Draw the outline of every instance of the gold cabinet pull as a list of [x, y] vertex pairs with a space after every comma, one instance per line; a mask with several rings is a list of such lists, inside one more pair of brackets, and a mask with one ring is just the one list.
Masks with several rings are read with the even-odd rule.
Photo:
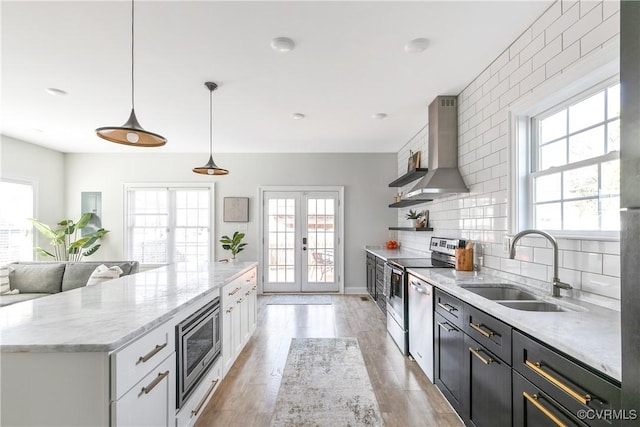
[[457, 329], [450, 326], [447, 322], [443, 323], [442, 323], [438, 321], [437, 324], [442, 328], [449, 332], [457, 331]]
[[241, 304], [243, 302], [244, 298], [240, 298], [237, 302], [236, 300], [236, 304]]
[[235, 294], [242, 289], [240, 288], [242, 287], [237, 287], [239, 288], [236, 288], [232, 291], [227, 295], [231, 296]]
[[568, 426], [564, 423], [557, 417], [541, 404], [538, 400], [538, 395], [536, 394], [531, 395], [527, 392], [523, 392], [523, 396], [532, 404], [552, 421], [559, 427], [566, 427]]
[[156, 345], [155, 348], [145, 355], [144, 356], [140, 356], [136, 363], [136, 365], [140, 363], [145, 363], [158, 353], [167, 346], [167, 343], [165, 343], [161, 345]]
[[215, 379], [212, 383], [210, 387], [206, 393], [205, 394], [203, 398], [199, 403], [194, 410], [191, 411], [191, 417], [196, 416], [202, 408], [207, 399], [211, 394], [219, 381], [219, 379]]
[[231, 312], [234, 308], [234, 306], [232, 306], [228, 308], [225, 312], [227, 313], [231, 313]]
[[571, 388], [558, 379], [554, 377], [550, 374], [542, 369], [542, 362], [532, 362], [526, 359], [525, 363], [528, 367], [538, 374], [556, 386], [576, 400], [584, 405], [585, 405], [592, 400], [592, 396], [589, 394], [581, 394]]
[[147, 394], [151, 392], [161, 381], [169, 375], [169, 371], [164, 371], [166, 372], [159, 373], [158, 375], [148, 386], [142, 387], [141, 391], [139, 394], [139, 396], [143, 394]]
[[469, 347], [469, 351], [476, 357], [480, 360], [485, 364], [488, 365], [494, 362], [495, 361], [491, 357], [487, 358], [484, 357], [479, 353], [483, 351], [481, 348], [475, 348]]
[[445, 303], [445, 304], [438, 302], [437, 305], [443, 309], [450, 313], [457, 310], [456, 308], [450, 305]]
[[480, 324], [476, 324], [472, 322], [469, 323], [470, 327], [471, 327], [482, 335], [487, 338], [490, 338], [496, 334], [488, 328], [484, 327], [484, 330], [483, 327], [484, 325]]

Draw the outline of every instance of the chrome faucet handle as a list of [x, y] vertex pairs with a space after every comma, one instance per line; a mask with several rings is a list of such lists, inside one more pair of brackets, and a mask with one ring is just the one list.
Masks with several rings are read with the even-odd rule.
[[553, 285], [558, 288], [564, 289], [566, 290], [573, 289], [573, 287], [568, 283], [560, 281], [559, 278], [554, 278], [553, 281]]

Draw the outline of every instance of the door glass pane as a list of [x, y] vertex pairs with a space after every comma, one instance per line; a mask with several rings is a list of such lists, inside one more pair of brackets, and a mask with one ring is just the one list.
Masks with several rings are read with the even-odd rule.
[[[33, 185], [4, 181], [0, 181], [0, 199], [4, 202], [0, 203], [0, 266], [13, 261], [29, 261], [33, 259], [33, 227], [28, 218], [34, 218], [33, 195]], [[46, 250], [52, 250], [46, 243], [46, 239], [42, 239], [42, 247]]]
[[334, 271], [335, 211], [335, 199], [331, 198], [311, 198], [307, 200], [307, 235], [308, 239], [307, 252], [307, 278], [309, 282], [320, 283], [335, 283]]
[[268, 205], [267, 219], [268, 229], [268, 250], [267, 263], [268, 271], [267, 278], [270, 283], [293, 283], [295, 280], [294, 276], [295, 268], [295, 199], [283, 199], [270, 199]]

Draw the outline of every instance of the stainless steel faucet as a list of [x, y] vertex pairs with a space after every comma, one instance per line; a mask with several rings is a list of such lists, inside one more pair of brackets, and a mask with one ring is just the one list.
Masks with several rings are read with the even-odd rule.
[[560, 289], [566, 289], [564, 290], [572, 289], [572, 285], [561, 281], [558, 277], [558, 246], [555, 238], [545, 231], [533, 229], [528, 229], [520, 232], [515, 235], [510, 242], [509, 249], [509, 256], [512, 260], [515, 256], [515, 246], [519, 239], [520, 239], [524, 236], [531, 234], [537, 234], [546, 238], [551, 244], [553, 248], [553, 262], [552, 297], [561, 297], [560, 293]]

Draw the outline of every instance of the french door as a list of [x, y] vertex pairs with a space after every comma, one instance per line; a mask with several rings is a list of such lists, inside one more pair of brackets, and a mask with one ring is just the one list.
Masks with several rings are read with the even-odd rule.
[[297, 190], [277, 191], [264, 190], [262, 194], [263, 205], [263, 292], [339, 292], [340, 288], [342, 258], [341, 241], [341, 223], [340, 191], [301, 191]]

